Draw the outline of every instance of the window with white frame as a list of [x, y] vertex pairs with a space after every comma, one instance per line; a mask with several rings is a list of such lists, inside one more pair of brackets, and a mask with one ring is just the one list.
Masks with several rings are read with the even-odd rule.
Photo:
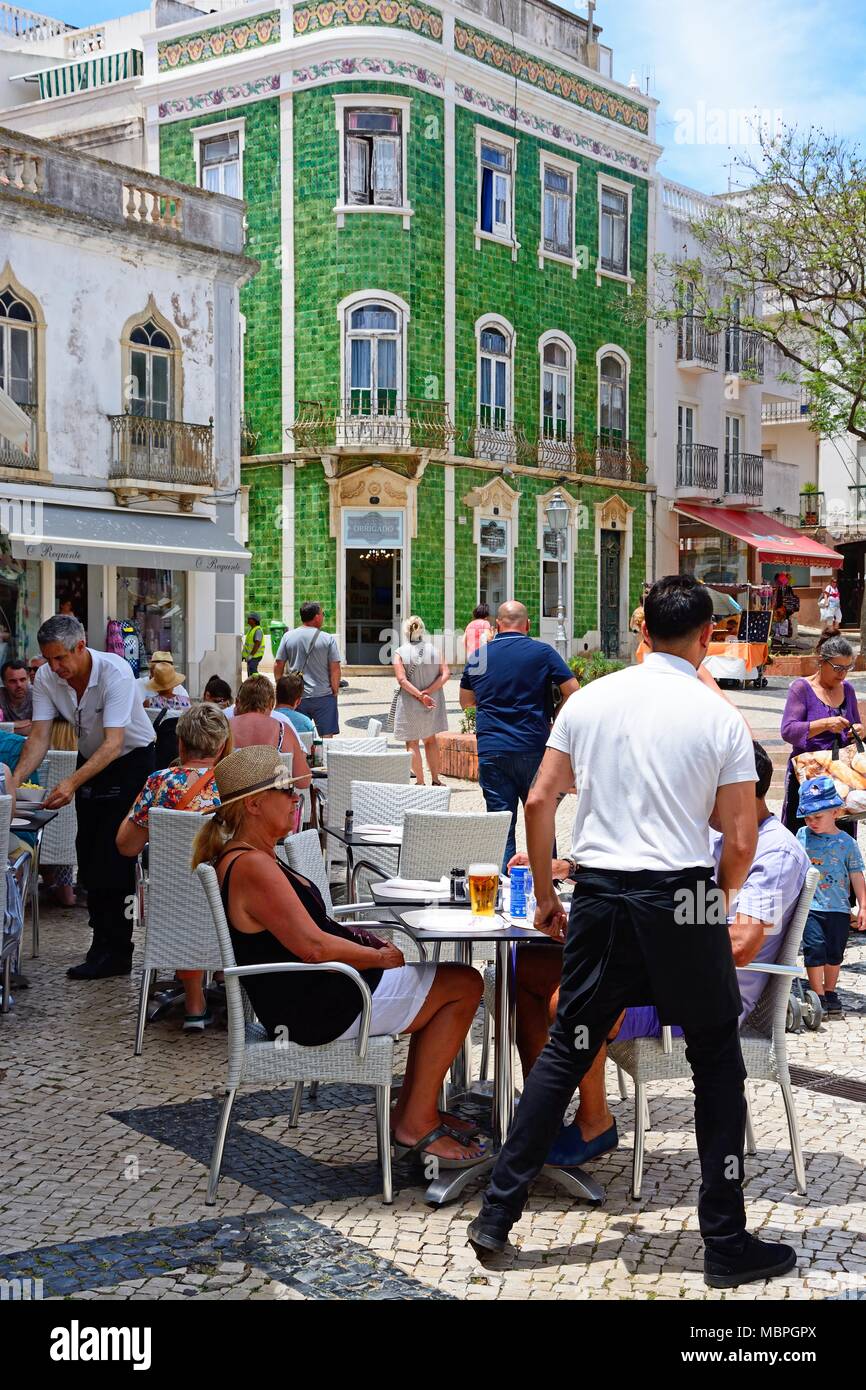
[[543, 248], [546, 252], [570, 259], [573, 255], [574, 231], [574, 181], [571, 172], [553, 163], [543, 162], [542, 183]]
[[345, 357], [347, 413], [353, 416], [392, 416], [397, 413], [400, 397], [402, 366], [402, 314], [395, 306], [372, 301], [350, 307], [346, 312], [346, 346]]
[[403, 202], [402, 173], [402, 124], [400, 111], [378, 107], [370, 108], [345, 108], [344, 115], [344, 180], [343, 198], [346, 206], [365, 205], [400, 207]]
[[516, 257], [519, 246], [515, 238], [514, 213], [514, 191], [518, 141], [514, 138], [477, 126], [476, 131], [477, 196], [475, 235], [477, 250], [483, 237], [507, 242], [512, 247], [512, 256]]
[[542, 353], [541, 392], [542, 435], [545, 440], [564, 440], [571, 432], [571, 380], [572, 366], [571, 353], [566, 344], [558, 339], [551, 339], [543, 345]]
[[546, 523], [542, 532], [542, 618], [556, 618], [558, 610], [558, 599], [561, 586], [564, 603], [567, 610], [567, 559], [568, 531], [561, 533], [555, 531]]
[[492, 612], [508, 599], [509, 521], [496, 517], [481, 517], [479, 523], [479, 603], [486, 603]]
[[131, 330], [129, 341], [130, 386], [130, 414], [158, 420], [168, 420], [172, 414], [173, 366], [174, 346], [167, 333], [151, 319]]
[[628, 380], [626, 363], [617, 353], [609, 352], [603, 355], [599, 364], [599, 427], [600, 443], [602, 447], [619, 449], [623, 446], [627, 437], [627, 404]]
[[479, 338], [479, 375], [478, 390], [479, 424], [483, 427], [499, 431], [505, 430], [509, 415], [511, 356], [511, 336], [503, 325], [491, 321], [481, 327]]
[[239, 129], [223, 131], [209, 138], [202, 136], [198, 142], [200, 186], [206, 190], [238, 198], [242, 197], [241, 160], [241, 133]]
[[599, 190], [600, 204], [600, 220], [599, 267], [604, 272], [625, 277], [629, 276], [629, 228], [630, 196], [628, 190], [602, 183]]
[[0, 295], [0, 386], [15, 403], [21, 405], [36, 405], [35, 363], [36, 359], [36, 333], [34, 316], [30, 308], [8, 287]]

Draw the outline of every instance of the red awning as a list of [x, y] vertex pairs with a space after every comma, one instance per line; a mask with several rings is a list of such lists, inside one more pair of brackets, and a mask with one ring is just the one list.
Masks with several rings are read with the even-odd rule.
[[759, 512], [711, 506], [694, 505], [676, 502], [675, 511], [744, 542], [755, 549], [760, 563], [803, 564], [818, 567], [840, 567], [844, 561], [844, 556], [813, 539]]

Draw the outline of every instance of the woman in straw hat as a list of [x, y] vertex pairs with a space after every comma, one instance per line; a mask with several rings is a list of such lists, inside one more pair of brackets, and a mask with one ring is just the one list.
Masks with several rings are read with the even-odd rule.
[[[211, 861], [216, 868], [237, 964], [342, 962], [357, 968], [373, 993], [372, 1034], [411, 1034], [404, 1082], [390, 1121], [397, 1156], [413, 1153], [434, 1156], [442, 1167], [468, 1167], [481, 1160], [485, 1152], [474, 1128], [436, 1108], [442, 1082], [465, 1037], [481, 997], [482, 979], [472, 967], [453, 964], [406, 964], [398, 947], [330, 920], [317, 887], [276, 859], [275, 846], [285, 838], [295, 817], [297, 793], [274, 748], [253, 745], [234, 752], [214, 769], [221, 804], [196, 840], [192, 865]], [[337, 972], [311, 973], [275, 973], [243, 979], [251, 1005], [272, 1039], [283, 1028], [294, 1043], [311, 1047], [358, 1036], [362, 996], [351, 980]]]
[[185, 676], [176, 671], [171, 653], [167, 651], [155, 651], [149, 661], [149, 677], [140, 679], [138, 683], [141, 690], [144, 708], [157, 710], [166, 709], [176, 710], [190, 708], [190, 697], [183, 684]]

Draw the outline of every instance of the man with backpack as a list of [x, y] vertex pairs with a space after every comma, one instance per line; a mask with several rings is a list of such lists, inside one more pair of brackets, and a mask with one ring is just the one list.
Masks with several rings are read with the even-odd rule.
[[337, 698], [341, 677], [341, 663], [336, 637], [322, 630], [324, 613], [321, 604], [312, 601], [303, 603], [300, 608], [301, 625], [284, 635], [277, 651], [274, 670], [275, 680], [279, 681], [286, 669], [297, 671], [304, 679], [304, 697], [297, 708], [312, 719], [321, 738], [330, 737], [339, 733]]

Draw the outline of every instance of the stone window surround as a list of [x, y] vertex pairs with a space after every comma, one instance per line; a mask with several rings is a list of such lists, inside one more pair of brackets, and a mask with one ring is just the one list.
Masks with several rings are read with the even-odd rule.
[[539, 574], [539, 623], [554, 621], [543, 617], [544, 564], [546, 559], [543, 546], [544, 532], [548, 525], [546, 511], [555, 493], [559, 492], [570, 512], [566, 529], [563, 562], [563, 593], [566, 631], [571, 643], [574, 600], [574, 562], [578, 547], [578, 538], [580, 526], [581, 504], [564, 486], [558, 485], [536, 496], [536, 541], [538, 552]]
[[[635, 282], [631, 272], [631, 237], [634, 185], [600, 170], [597, 176], [598, 235], [598, 258], [596, 266], [596, 287], [600, 287], [603, 277], [626, 285], [630, 296]], [[626, 264], [627, 268], [625, 274], [603, 269], [601, 263], [602, 188], [607, 188], [627, 195]]]
[[[336, 202], [333, 209], [338, 229], [344, 227], [346, 215], [384, 214], [401, 216], [404, 230], [410, 230], [414, 210], [408, 200], [408, 143], [412, 98], [388, 93], [371, 93], [363, 92], [339, 93], [332, 96], [335, 107], [335, 124], [338, 135], [338, 150], [339, 182]], [[345, 113], [347, 109], [366, 109], [376, 107], [398, 110], [401, 116], [401, 178], [402, 202], [400, 206], [352, 204], [345, 203]]]
[[591, 635], [598, 644], [601, 639], [601, 530], [617, 530], [624, 534], [620, 557], [620, 609], [619, 613], [620, 653], [625, 653], [628, 634], [628, 623], [630, 615], [629, 590], [630, 567], [633, 554], [633, 524], [635, 507], [627, 504], [618, 493], [604, 501], [594, 503], [594, 545], [596, 557], [596, 612], [597, 630]]
[[127, 392], [131, 374], [131, 354], [133, 350], [141, 350], [140, 345], [131, 343], [131, 335], [135, 328], [142, 326], [151, 320], [166, 334], [173, 346], [170, 353], [171, 361], [170, 401], [171, 409], [170, 420], [183, 421], [183, 354], [177, 331], [169, 319], [158, 310], [154, 297], [151, 293], [143, 310], [132, 315], [123, 326], [120, 340], [122, 369], [121, 388], [121, 410], [125, 413], [129, 403]]
[[516, 334], [514, 327], [503, 315], [488, 312], [477, 319], [475, 325], [476, 347], [476, 407], [475, 418], [478, 423], [481, 418], [481, 333], [488, 328], [497, 328], [503, 331], [508, 341], [506, 389], [506, 426], [514, 420], [514, 373]]
[[[542, 148], [539, 153], [540, 209], [540, 234], [538, 250], [538, 267], [543, 270], [545, 261], [552, 261], [571, 266], [574, 279], [581, 266], [581, 258], [577, 255], [576, 240], [576, 202], [579, 167], [575, 162]], [[571, 179], [571, 252], [568, 256], [546, 249], [544, 242], [544, 186], [545, 170], [548, 167], [567, 174]]]
[[550, 343], [557, 343], [565, 349], [567, 354], [568, 392], [566, 420], [567, 434], [573, 435], [574, 403], [574, 378], [576, 358], [576, 346], [572, 338], [562, 330], [552, 329], [545, 332], [538, 340], [539, 361], [539, 438], [543, 437], [544, 408], [543, 407], [544, 350]]
[[197, 186], [202, 189], [201, 147], [203, 143], [220, 135], [237, 133], [238, 137], [239, 197], [244, 198], [244, 175], [245, 117], [238, 117], [233, 119], [193, 128], [191, 132], [193, 139]]
[[[496, 244], [510, 247], [512, 259], [516, 261], [520, 247], [515, 232], [515, 208], [519, 138], [504, 134], [482, 124], [476, 124], [475, 131], [476, 201], [476, 217], [474, 231], [475, 249], [480, 250], [481, 241], [485, 240]], [[511, 155], [509, 225], [511, 233], [507, 238], [481, 229], [481, 148], [483, 142], [498, 146], [509, 151]]]
[[349, 394], [348, 371], [349, 363], [347, 349], [348, 327], [349, 316], [352, 311], [367, 304], [380, 303], [394, 310], [398, 314], [400, 346], [398, 355], [399, 377], [397, 392], [398, 403], [405, 400], [405, 390], [408, 379], [407, 354], [408, 325], [411, 317], [410, 307], [406, 301], [391, 292], [374, 289], [365, 289], [346, 296], [337, 304], [337, 316], [340, 327], [340, 398], [347, 401]]
[[8, 289], [27, 306], [33, 315], [34, 351], [34, 376], [36, 391], [36, 456], [37, 468], [32, 470], [11, 469], [0, 470], [0, 474], [8, 481], [29, 482], [51, 479], [47, 465], [46, 390], [46, 320], [40, 304], [35, 295], [19, 281], [12, 270], [11, 263], [8, 258], [0, 271], [0, 290]]
[[623, 438], [626, 442], [630, 437], [629, 429], [630, 421], [630, 380], [632, 367], [630, 355], [620, 346], [612, 343], [608, 343], [599, 348], [596, 355], [597, 399], [597, 422], [596, 435], [601, 436], [601, 381], [600, 370], [602, 361], [606, 356], [611, 355], [618, 357], [625, 368], [625, 416]]
[[472, 509], [473, 540], [476, 557], [476, 603], [480, 589], [481, 548], [480, 533], [482, 523], [486, 520], [495, 520], [506, 524], [506, 592], [512, 593], [514, 578], [514, 556], [519, 540], [519, 506], [520, 492], [507, 484], [503, 478], [496, 476], [490, 482], [467, 493], [462, 502]]

